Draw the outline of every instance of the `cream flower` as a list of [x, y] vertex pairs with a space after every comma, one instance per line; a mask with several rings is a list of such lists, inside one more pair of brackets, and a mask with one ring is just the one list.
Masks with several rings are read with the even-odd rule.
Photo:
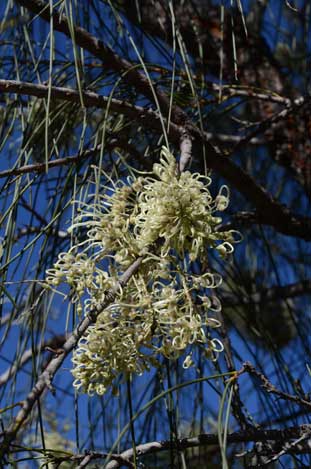
[[191, 261], [195, 261], [204, 252], [208, 246], [214, 246], [217, 239], [223, 239], [221, 232], [215, 237], [215, 227], [219, 222], [219, 218], [211, 215], [219, 206], [222, 211], [228, 203], [228, 198], [222, 185], [221, 192], [214, 202], [208, 188], [212, 179], [196, 174], [192, 174], [187, 171], [178, 176], [176, 170], [176, 163], [173, 155], [169, 153], [167, 149], [163, 148], [161, 154], [160, 164], [154, 165], [153, 173], [160, 179], [149, 178], [138, 198], [139, 207], [134, 232], [137, 237], [138, 246], [143, 249], [149, 246], [160, 238], [164, 241], [160, 252], [164, 258], [172, 248], [182, 257], [188, 252]]
[[[206, 358], [215, 359], [222, 350], [222, 343], [216, 338], [211, 338], [211, 330], [219, 327], [220, 323], [212, 314], [221, 310], [221, 302], [210, 292], [221, 285], [222, 279], [219, 274], [209, 271], [199, 274], [192, 273], [193, 262], [205, 260], [208, 249], [215, 249], [224, 259], [233, 252], [233, 244], [241, 239], [236, 231], [217, 232], [221, 218], [214, 216], [214, 212], [225, 210], [229, 202], [229, 189], [223, 185], [214, 200], [208, 189], [211, 179], [188, 171], [178, 174], [174, 157], [163, 147], [159, 164], [154, 165], [152, 175], [124, 182], [120, 181], [112, 188], [105, 187], [97, 202], [84, 204], [69, 231], [86, 228], [87, 237], [67, 252], [61, 253], [53, 268], [48, 270], [46, 283], [56, 288], [62, 281], [70, 285], [72, 302], [78, 301], [85, 314], [99, 309], [105, 298], [106, 292], [118, 282], [118, 277], [138, 256], [143, 255], [144, 260], [138, 272], [119, 290], [114, 302], [97, 316], [96, 323], [90, 327], [85, 337], [81, 338], [73, 357], [74, 386], [83, 392], [103, 394], [111, 387], [115, 387], [121, 375], [140, 374], [157, 365], [159, 356], [163, 355], [171, 359], [180, 357], [190, 347], [198, 346], [203, 348]], [[193, 365], [191, 352], [184, 361], [184, 369]]]

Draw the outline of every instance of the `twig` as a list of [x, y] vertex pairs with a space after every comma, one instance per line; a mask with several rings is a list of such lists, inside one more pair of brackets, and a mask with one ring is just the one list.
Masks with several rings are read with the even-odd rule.
[[311, 400], [304, 399], [298, 396], [287, 393], [278, 389], [269, 381], [265, 375], [256, 370], [256, 368], [249, 362], [244, 363], [242, 368], [238, 373], [238, 376], [245, 372], [249, 373], [259, 379], [262, 383], [262, 388], [266, 390], [267, 392], [275, 395], [284, 400], [290, 401], [308, 408], [311, 409]]
[[296, 111], [304, 106], [309, 105], [311, 97], [309, 96], [305, 97], [301, 96], [293, 101], [290, 106], [283, 110], [260, 122], [257, 126], [255, 130], [251, 132], [243, 138], [241, 140], [236, 146], [234, 146], [230, 154], [233, 154], [240, 149], [253, 138], [259, 134], [264, 132], [272, 127], [272, 125], [282, 120], [285, 120], [287, 116]]
[[[282, 105], [289, 107], [292, 103], [291, 99], [276, 94], [268, 91], [264, 92], [255, 91], [255, 89], [251, 87], [242, 87], [230, 85], [222, 85], [221, 87], [222, 91], [222, 95], [229, 95], [229, 97], [234, 97], [236, 96], [241, 97], [245, 97], [251, 99], [256, 99], [262, 101], [266, 101]], [[212, 89], [214, 91], [219, 92], [220, 86], [217, 84], [212, 82], [207, 84], [207, 87]]]
[[88, 454], [89, 455], [86, 455], [77, 467], [77, 469], [81, 469], [85, 467], [90, 463], [92, 459], [92, 455]]
[[[86, 467], [92, 461], [96, 459], [106, 459], [109, 453], [94, 451], [85, 451], [85, 454], [75, 454], [71, 456], [57, 456], [53, 455], [53, 458], [56, 463], [67, 462], [80, 462], [76, 469]], [[120, 466], [124, 466], [134, 468], [134, 466], [132, 462], [119, 454], [110, 454], [109, 457], [113, 460], [117, 462]]]

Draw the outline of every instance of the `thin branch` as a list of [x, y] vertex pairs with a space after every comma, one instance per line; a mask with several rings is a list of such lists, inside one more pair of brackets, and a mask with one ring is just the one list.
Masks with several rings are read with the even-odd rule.
[[16, 176], [24, 174], [45, 172], [47, 168], [48, 169], [59, 166], [70, 165], [77, 163], [81, 159], [86, 156], [87, 151], [81, 155], [71, 156], [54, 160], [48, 162], [48, 164], [44, 163], [40, 163], [22, 166], [21, 167], [5, 170], [0, 172], [0, 178]]
[[300, 437], [291, 441], [275, 441], [275, 440], [256, 442], [251, 450], [246, 450], [238, 454], [236, 454], [237, 458], [247, 458], [249, 468], [260, 468], [264, 467], [272, 461], [270, 460], [276, 460], [286, 454], [298, 455], [309, 454], [311, 449], [310, 428], [307, 427]]
[[70, 335], [64, 344], [61, 350], [49, 363], [26, 398], [22, 403], [22, 407], [7, 430], [2, 434], [3, 440], [2, 446], [0, 449], [0, 461], [3, 456], [8, 450], [11, 443], [16, 437], [19, 430], [27, 419], [33, 407], [43, 392], [46, 387], [51, 387], [51, 383], [56, 373], [63, 363], [65, 359], [77, 344], [79, 340], [87, 330], [90, 325], [96, 320], [97, 315], [105, 309], [114, 299], [119, 288], [127, 283], [131, 277], [139, 268], [142, 262], [143, 258], [139, 257], [133, 263], [120, 277], [118, 283], [106, 293], [105, 299], [101, 304], [94, 307], [85, 318], [81, 321]]
[[[300, 425], [302, 426], [291, 427], [280, 429], [257, 429], [253, 428], [246, 430], [232, 433], [227, 436], [227, 444], [254, 442], [263, 442], [268, 441], [280, 445], [284, 443], [288, 445], [290, 440], [305, 439], [306, 433], [310, 431], [309, 425]], [[170, 450], [172, 448], [181, 451], [191, 448], [213, 446], [219, 446], [219, 436], [216, 434], [209, 434], [205, 433], [194, 437], [178, 439], [173, 441], [169, 440], [147, 442], [140, 445], [136, 446], [137, 455], [141, 457], [147, 455]], [[97, 459], [106, 459], [109, 453], [105, 452], [90, 451], [86, 450], [84, 454], [75, 454], [71, 456], [63, 456], [51, 455], [56, 463], [67, 462], [76, 462], [80, 461], [80, 468], [82, 460], [87, 464], [91, 461]], [[129, 467], [133, 467], [131, 460], [133, 456], [133, 447], [118, 454], [114, 453], [110, 455], [110, 462], [106, 465], [107, 469], [111, 469], [124, 466]], [[300, 445], [296, 444], [293, 449], [301, 452], [305, 449]]]
[[[110, 109], [114, 112], [125, 115], [131, 119], [139, 120], [145, 127], [162, 132], [162, 126], [161, 126], [158, 112], [150, 108], [133, 105], [127, 102], [113, 98], [109, 98], [94, 92], [86, 90], [82, 92], [84, 107], [95, 107], [99, 109], [105, 109], [109, 103]], [[49, 87], [43, 84], [36, 84], [29, 82], [24, 82], [13, 80], [0, 79], [0, 91], [3, 93], [13, 93], [20, 95], [37, 97], [42, 99], [47, 98]], [[74, 103], [81, 104], [80, 96], [79, 92], [71, 88], [51, 86], [51, 99], [57, 99]], [[216, 139], [222, 142], [239, 144], [243, 137], [228, 134], [205, 132], [205, 138], [208, 140]], [[170, 124], [169, 135], [175, 136], [176, 142], [184, 130], [180, 130], [179, 126], [172, 123]], [[250, 143], [254, 145], [261, 145], [266, 143], [264, 140], [255, 138], [250, 140]]]
[[288, 453], [288, 452], [292, 452], [296, 447], [301, 447], [301, 443], [305, 442], [305, 441], [310, 439], [311, 429], [311, 428], [306, 428], [305, 432], [298, 438], [295, 440], [291, 442], [285, 442], [284, 446], [283, 446], [282, 450], [275, 454], [264, 462], [263, 467], [268, 465], [276, 461], [282, 456]]
[[[97, 146], [91, 149], [85, 150], [75, 155], [51, 160], [47, 163], [37, 163], [7, 170], [0, 172], [0, 178], [8, 177], [37, 172], [46, 172], [46, 170], [53, 167], [69, 165], [75, 164], [80, 162], [84, 159], [92, 157], [101, 151], [102, 144], [98, 144]], [[149, 170], [153, 167], [149, 159], [143, 158], [137, 149], [127, 142], [124, 141], [120, 138], [114, 138], [104, 144], [107, 150], [111, 150], [114, 148], [120, 148], [131, 154], [133, 156], [144, 166]]]
[[[218, 142], [239, 144], [239, 143], [243, 138], [243, 136], [228, 134], [218, 133], [204, 132], [204, 135], [206, 139], [210, 141], [215, 140], [219, 141]], [[259, 138], [253, 137], [248, 143], [255, 146], [258, 145], [263, 145], [267, 144], [267, 140], [263, 138]]]
[[[15, 375], [17, 371], [25, 365], [28, 361], [32, 359], [34, 352], [32, 348], [27, 350], [23, 353], [21, 357], [16, 358], [13, 365], [6, 371], [0, 375], [0, 386], [2, 386], [10, 379]], [[42, 344], [38, 346], [35, 352], [37, 354], [46, 350], [49, 351], [56, 348], [62, 347], [65, 341], [65, 336], [56, 336], [43, 342]]]
[[[309, 426], [305, 425], [302, 425], [297, 427], [291, 427], [283, 429], [271, 429], [267, 430], [259, 429], [249, 429], [244, 431], [236, 432], [227, 435], [227, 443], [236, 443], [256, 441], [281, 441], [281, 442], [302, 437], [309, 430]], [[137, 457], [169, 450], [172, 448], [176, 450], [184, 450], [188, 448], [213, 445], [219, 446], [219, 439], [218, 435], [212, 434], [203, 434], [196, 437], [179, 439], [174, 441], [155, 441], [136, 446]], [[131, 448], [119, 454], [123, 459], [130, 460], [133, 456], [133, 449]], [[110, 469], [121, 467], [121, 465], [117, 460], [111, 460], [105, 468]]]

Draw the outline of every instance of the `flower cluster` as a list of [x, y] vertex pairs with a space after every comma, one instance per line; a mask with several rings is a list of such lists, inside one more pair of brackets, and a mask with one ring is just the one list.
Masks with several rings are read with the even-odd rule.
[[[159, 357], [178, 358], [190, 347], [196, 345], [202, 348], [207, 357], [214, 359], [223, 348], [219, 340], [210, 336], [210, 330], [221, 326], [214, 313], [221, 309], [220, 301], [210, 292], [221, 284], [222, 276], [207, 269], [202, 274], [192, 273], [208, 264], [207, 255], [208, 248], [215, 248], [224, 258], [233, 251], [233, 243], [239, 241], [239, 235], [236, 231], [218, 232], [217, 225], [221, 222], [221, 218], [214, 216], [214, 212], [225, 210], [230, 199], [227, 186], [222, 186], [218, 195], [213, 199], [208, 189], [211, 179], [188, 171], [178, 175], [175, 159], [167, 149], [162, 148], [160, 163], [153, 166], [153, 175], [119, 183], [111, 190], [106, 188], [90, 209], [90, 204], [81, 209], [70, 229], [88, 228], [86, 239], [59, 256], [59, 260], [47, 273], [47, 284], [51, 287], [56, 287], [64, 280], [71, 288], [71, 301], [79, 301], [79, 307], [85, 314], [98, 308], [105, 298], [105, 294], [118, 280], [118, 276], [139, 256], [144, 256], [144, 260], [139, 270], [118, 292], [113, 303], [98, 315], [95, 324], [90, 327], [85, 337], [81, 338], [73, 357], [74, 386], [84, 392], [102, 394], [115, 383], [119, 375], [140, 374], [158, 364]], [[185, 368], [192, 365], [191, 351], [184, 361]]]
[[[227, 207], [229, 199], [228, 193], [224, 195], [225, 186], [221, 187], [221, 192], [214, 201], [207, 187], [211, 182], [210, 178], [204, 177], [199, 174], [192, 174], [188, 171], [184, 172], [178, 178], [176, 174], [176, 164], [174, 158], [167, 150], [163, 149], [160, 164], [154, 164], [153, 172], [158, 179], [147, 179], [144, 189], [138, 196], [139, 209], [134, 230], [138, 244], [141, 249], [149, 246], [157, 240], [162, 237], [161, 256], [165, 257], [172, 249], [179, 255], [183, 257], [188, 253], [191, 261], [196, 260], [200, 254], [204, 253], [208, 245], [214, 246], [221, 236], [215, 232], [215, 226], [222, 220], [212, 215], [215, 210], [223, 210]], [[227, 244], [223, 244], [225, 250], [230, 249]]]

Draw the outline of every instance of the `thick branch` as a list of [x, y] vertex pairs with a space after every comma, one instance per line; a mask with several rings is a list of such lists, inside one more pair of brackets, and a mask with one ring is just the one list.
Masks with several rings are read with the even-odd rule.
[[215, 155], [208, 153], [208, 163], [210, 167], [220, 174], [241, 193], [243, 194], [246, 199], [256, 207], [256, 213], [257, 223], [273, 226], [278, 231], [286, 235], [299, 237], [306, 240], [311, 240], [311, 220], [310, 218], [294, 214], [285, 206], [276, 201], [265, 189], [255, 182], [255, 180], [241, 168], [234, 163], [231, 159], [220, 154]]
[[[287, 235], [299, 237], [306, 240], [311, 240], [311, 219], [293, 214], [285, 207], [272, 198], [255, 180], [229, 158], [221, 153], [219, 149], [210, 144], [211, 135], [206, 133], [202, 134], [197, 128], [189, 124], [185, 128], [171, 123], [170, 130], [170, 137], [174, 143], [179, 145], [185, 133], [206, 143], [208, 147], [207, 164], [226, 179], [255, 206], [258, 223], [272, 226], [278, 231]], [[161, 125], [157, 113], [153, 110], [133, 105], [117, 100], [111, 100], [111, 107], [113, 111], [124, 113], [129, 117], [140, 120], [141, 125], [161, 132]], [[29, 83], [24, 83], [8, 80], [0, 80], [0, 91], [31, 95], [39, 97], [46, 97], [48, 92], [48, 86]], [[52, 87], [51, 98], [68, 100], [74, 102], [80, 102], [79, 92], [68, 88]], [[93, 92], [83, 92], [85, 106], [107, 107], [108, 99]]]
[[[91, 91], [84, 91], [82, 94], [84, 107], [106, 108], [109, 104], [109, 108], [114, 112], [125, 115], [132, 119], [139, 120], [144, 126], [161, 131], [162, 129], [158, 113], [150, 109], [139, 106], [132, 105], [127, 102], [115, 99], [110, 99]], [[40, 98], [47, 98], [49, 91], [49, 86], [41, 84], [35, 84], [28, 82], [20, 82], [12, 80], [4, 80], [0, 79], [0, 91], [7, 93], [14, 93], [21, 95], [34, 96]], [[80, 104], [81, 103], [80, 92], [69, 88], [52, 86], [50, 92], [51, 99], [58, 99]], [[172, 125], [171, 131], [174, 133], [176, 126]], [[179, 134], [174, 137], [179, 138]]]

